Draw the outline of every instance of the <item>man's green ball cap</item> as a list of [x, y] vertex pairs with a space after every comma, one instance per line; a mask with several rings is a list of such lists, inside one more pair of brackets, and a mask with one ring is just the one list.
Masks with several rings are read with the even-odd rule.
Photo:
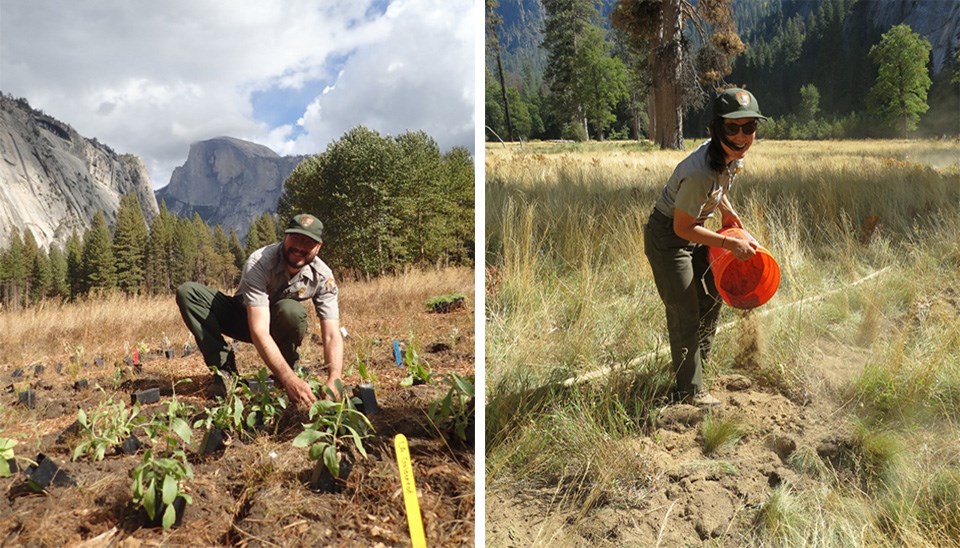
[[739, 88], [730, 88], [720, 93], [716, 98], [714, 102], [714, 112], [715, 116], [727, 119], [752, 118], [756, 118], [762, 120], [767, 120], [761, 113], [756, 98], [749, 91]]
[[285, 232], [287, 234], [295, 233], [307, 236], [318, 242], [322, 242], [322, 234], [323, 226], [319, 219], [312, 215], [308, 214], [299, 214], [292, 218]]

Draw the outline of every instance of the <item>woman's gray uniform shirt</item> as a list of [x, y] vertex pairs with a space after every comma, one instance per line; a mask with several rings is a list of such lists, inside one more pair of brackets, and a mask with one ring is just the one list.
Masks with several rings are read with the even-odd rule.
[[711, 217], [725, 193], [729, 191], [734, 179], [742, 168], [742, 159], [732, 162], [724, 172], [718, 173], [710, 168], [707, 153], [710, 141], [707, 141], [678, 164], [655, 204], [655, 208], [666, 217], [673, 218], [675, 209], [679, 209], [698, 220], [698, 224], [703, 224], [707, 218]]

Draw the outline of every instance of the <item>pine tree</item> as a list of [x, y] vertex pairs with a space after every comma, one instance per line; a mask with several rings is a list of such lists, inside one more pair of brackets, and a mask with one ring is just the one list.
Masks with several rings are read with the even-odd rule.
[[144, 266], [148, 235], [147, 227], [138, 198], [135, 194], [130, 194], [123, 197], [120, 202], [113, 239], [113, 253], [116, 261], [117, 285], [121, 290], [128, 294], [137, 294], [142, 291], [145, 280]]
[[[37, 293], [36, 288], [38, 285], [42, 286], [45, 281], [36, 279], [36, 275], [43, 275], [38, 270], [37, 262], [41, 251], [31, 230], [27, 228], [23, 234], [23, 262], [25, 270], [25, 276], [22, 288], [22, 294], [24, 298], [22, 304], [26, 306], [34, 303], [34, 295]], [[41, 295], [44, 288], [41, 287]]]
[[173, 288], [185, 282], [194, 281], [199, 253], [199, 239], [193, 223], [188, 219], [176, 219], [174, 224], [172, 244], [173, 254], [173, 260], [171, 264], [171, 269]]
[[0, 290], [2, 290], [2, 301], [4, 309], [13, 310], [19, 310], [24, 304], [24, 290], [26, 283], [28, 268], [24, 255], [24, 244], [18, 229], [14, 227], [11, 233], [8, 245], [0, 258]]
[[610, 46], [605, 39], [605, 33], [595, 22], [599, 16], [592, 0], [546, 0], [542, 3], [547, 14], [543, 44], [548, 53], [545, 79], [551, 91], [551, 96], [560, 118], [566, 125], [564, 137], [579, 139], [589, 139], [591, 126], [600, 138], [613, 119], [612, 110], [626, 94], [626, 75], [621, 61], [613, 59], [609, 54]]
[[74, 299], [86, 293], [87, 289], [87, 284], [84, 273], [83, 260], [83, 247], [81, 239], [75, 229], [68, 238], [66, 245], [66, 255], [68, 292], [70, 299]]
[[42, 248], [38, 248], [33, 260], [31, 271], [31, 281], [29, 299], [31, 304], [37, 304], [44, 298], [50, 294], [52, 285], [53, 277], [51, 263], [47, 252]]
[[95, 215], [91, 226], [84, 232], [82, 260], [84, 277], [86, 281], [88, 291], [95, 292], [103, 292], [116, 288], [116, 272], [110, 234], [105, 217], [102, 211], [98, 211]]
[[[732, 9], [732, 0], [621, 0], [611, 17], [614, 26], [628, 35], [634, 48], [647, 53], [652, 82], [651, 124], [653, 128], [653, 139], [662, 149], [683, 149], [683, 113], [686, 108], [702, 105], [704, 98], [700, 86], [715, 86], [732, 71], [729, 59], [744, 52], [746, 48], [737, 31]], [[683, 35], [686, 28], [694, 28], [703, 47], [695, 58], [685, 54], [685, 44], [692, 41]]]
[[266, 211], [258, 217], [251, 226], [248, 236], [247, 254], [251, 253], [257, 249], [266, 245], [278, 242], [281, 238], [281, 232], [279, 229], [274, 215]]
[[931, 50], [929, 41], [917, 34], [907, 25], [902, 24], [892, 28], [882, 37], [881, 42], [870, 49], [869, 57], [879, 68], [876, 82], [868, 95], [868, 105], [871, 112], [899, 130], [900, 136], [906, 139], [908, 131], [916, 129], [920, 116], [928, 110], [927, 94], [932, 83], [927, 68]]
[[209, 227], [202, 219], [198, 213], [194, 213], [192, 220], [193, 231], [197, 244], [197, 252], [195, 265], [192, 280], [207, 285], [215, 285], [219, 277], [219, 259], [214, 248], [213, 236]]
[[464, 256], [462, 234], [472, 231], [473, 209], [473, 163], [464, 150], [454, 154], [452, 167], [448, 167], [434, 140], [422, 132], [406, 133], [396, 138], [386, 137], [361, 126], [349, 131], [323, 153], [303, 161], [288, 179], [278, 204], [278, 213], [282, 221], [302, 212], [310, 212], [318, 216], [324, 224], [323, 258], [332, 264], [370, 276], [398, 270], [408, 264], [433, 264]]
[[237, 269], [238, 272], [242, 271], [247, 257], [246, 253], [235, 229], [231, 227], [229, 235], [229, 249], [233, 257], [233, 263]]
[[146, 255], [146, 270], [145, 274], [148, 291], [154, 294], [164, 294], [171, 293], [175, 287], [173, 280], [173, 259], [174, 253], [173, 242], [174, 228], [176, 224], [176, 219], [167, 209], [165, 203], [161, 202], [159, 213], [151, 222]]
[[70, 288], [67, 273], [68, 272], [67, 259], [63, 250], [58, 245], [51, 245], [48, 253], [51, 273], [51, 282], [48, 296], [65, 298], [70, 296]]
[[235, 264], [235, 258], [231, 248], [230, 242], [221, 225], [217, 224], [214, 228], [213, 233], [213, 244], [214, 256], [216, 260], [214, 278], [220, 287], [224, 289], [235, 287], [238, 280], [239, 272], [238, 268]]

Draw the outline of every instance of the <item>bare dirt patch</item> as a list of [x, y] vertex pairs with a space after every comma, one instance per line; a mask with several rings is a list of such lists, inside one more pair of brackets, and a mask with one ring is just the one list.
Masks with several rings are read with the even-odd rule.
[[[814, 479], [793, 470], [789, 461], [797, 450], [813, 452], [828, 460], [848, 438], [838, 387], [862, 370], [868, 356], [863, 349], [826, 342], [818, 345], [823, 375], [809, 380], [809, 393], [770, 384], [758, 370], [763, 349], [762, 328], [756, 319], [746, 318], [741, 327], [741, 340], [735, 356], [734, 373], [716, 377], [709, 391], [723, 403], [710, 412], [690, 405], [673, 405], [662, 408], [648, 435], [634, 440], [644, 458], [650, 480], [643, 493], [598, 505], [584, 514], [574, 504], [557, 496], [559, 489], [535, 489], [513, 481], [488, 485], [486, 539], [491, 546], [685, 546], [707, 544], [714, 546], [742, 546], [744, 532], [751, 527], [752, 513], [768, 499], [773, 489], [786, 483], [801, 489], [812, 486]], [[713, 419], [731, 420], [745, 427], [745, 434], [736, 444], [705, 455], [702, 426], [709, 412]]]

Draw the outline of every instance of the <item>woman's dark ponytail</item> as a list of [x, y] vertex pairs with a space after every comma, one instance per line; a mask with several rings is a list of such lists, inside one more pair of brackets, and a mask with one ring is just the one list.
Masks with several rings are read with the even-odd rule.
[[711, 138], [707, 153], [709, 167], [714, 171], [720, 173], [726, 168], [725, 153], [721, 145], [723, 137], [723, 118], [719, 117], [713, 117], [709, 127]]

